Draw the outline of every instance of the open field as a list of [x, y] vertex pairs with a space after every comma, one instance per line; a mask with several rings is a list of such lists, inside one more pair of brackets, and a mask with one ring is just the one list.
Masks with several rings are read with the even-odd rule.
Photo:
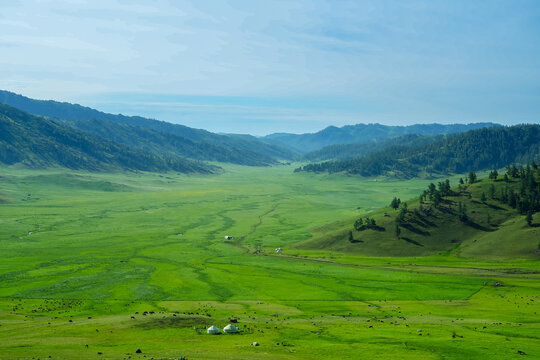
[[[536, 258], [474, 261], [475, 250], [464, 248], [465, 258], [457, 251], [425, 257], [372, 257], [320, 250], [300, 250], [291, 246], [318, 235], [323, 225], [354, 217], [387, 205], [395, 195], [404, 200], [418, 195], [432, 180], [389, 181], [324, 175], [292, 174], [292, 167], [252, 168], [230, 166], [220, 176], [192, 176], [172, 174], [93, 174], [60, 170], [37, 171], [0, 167], [0, 358], [107, 359], [139, 358], [240, 359], [316, 359], [323, 358], [376, 359], [508, 359], [540, 356], [540, 267]], [[244, 331], [237, 335], [206, 336], [204, 329], [213, 324], [221, 328], [233, 317]], [[283, 255], [274, 254], [274, 247], [283, 247]]]

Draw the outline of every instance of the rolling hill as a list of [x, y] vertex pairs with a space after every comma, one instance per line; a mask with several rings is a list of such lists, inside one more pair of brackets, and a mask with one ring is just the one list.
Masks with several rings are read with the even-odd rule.
[[[397, 209], [390, 206], [367, 214], [362, 220], [363, 226], [354, 226], [356, 218], [345, 219], [322, 227], [316, 230], [316, 236], [297, 245], [297, 249], [320, 250], [330, 250], [360, 255], [377, 256], [419, 256], [452, 253], [459, 256], [479, 259], [514, 258], [523, 259], [540, 258], [540, 218], [537, 212], [540, 208], [540, 171], [537, 167], [530, 172], [534, 174], [534, 181], [523, 172], [515, 177], [510, 176], [506, 182], [501, 175], [496, 179], [481, 179], [472, 184], [468, 183], [455, 186], [437, 201], [426, 192], [419, 198], [407, 200], [408, 207], [402, 205]], [[523, 203], [529, 201], [529, 210], [525, 210]], [[526, 213], [530, 211], [531, 215], [529, 226]], [[369, 225], [372, 218], [375, 225]]]
[[480, 128], [497, 126], [497, 124], [489, 123], [474, 123], [470, 124], [453, 124], [449, 125], [435, 124], [419, 124], [407, 126], [387, 126], [379, 124], [361, 124], [344, 126], [340, 128], [334, 126], [330, 126], [316, 133], [300, 134], [277, 133], [266, 136], [263, 139], [268, 142], [292, 149], [297, 152], [304, 154], [318, 150], [328, 146], [339, 144], [369, 144], [374, 142], [397, 137], [409, 134], [428, 135], [449, 134], [458, 133]]
[[49, 119], [32, 115], [15, 108], [0, 104], [0, 163], [9, 165], [20, 164], [30, 167], [54, 167], [59, 166], [71, 169], [80, 169], [92, 171], [127, 170], [156, 171], [176, 171], [184, 173], [213, 173], [220, 168], [177, 156], [159, 155], [128, 147], [90, 135], [64, 125], [55, 122]]
[[[177, 155], [212, 161], [223, 161], [246, 165], [266, 165], [275, 164], [281, 159], [289, 160], [295, 157], [297, 153], [279, 146], [261, 141], [254, 137], [249, 138], [214, 134], [205, 130], [192, 128], [182, 125], [136, 116], [130, 116], [110, 114], [76, 104], [64, 102], [37, 100], [7, 91], [0, 90], [0, 103], [14, 107], [35, 115], [45, 116], [49, 118], [67, 120], [65, 124], [79, 129], [90, 134], [97, 135], [131, 146], [142, 147], [159, 151], [173, 152]], [[165, 140], [165, 144], [160, 143], [170, 135], [171, 141]], [[130, 132], [121, 136], [118, 131]], [[127, 126], [120, 127], [113, 124], [121, 124]], [[100, 126], [104, 126], [109, 129], [101, 129]], [[150, 130], [146, 132], [141, 129]], [[109, 134], [110, 129], [113, 133]]]
[[537, 158], [540, 153], [540, 125], [518, 125], [509, 127], [494, 127], [468, 131], [464, 133], [447, 135], [438, 141], [421, 145], [410, 145], [392, 146], [356, 159], [339, 161], [331, 161], [315, 164], [309, 164], [297, 169], [297, 171], [328, 172], [333, 173], [340, 172], [365, 176], [373, 176], [386, 175], [409, 178], [424, 174], [430, 175], [435, 174], [463, 173], [473, 171], [503, 167], [511, 163], [525, 163]]

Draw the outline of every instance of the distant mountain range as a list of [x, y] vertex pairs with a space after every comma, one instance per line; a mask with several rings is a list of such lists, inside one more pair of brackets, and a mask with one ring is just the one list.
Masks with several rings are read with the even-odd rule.
[[519, 125], [508, 127], [492, 127], [469, 131], [463, 133], [440, 136], [433, 141], [428, 141], [424, 143], [404, 143], [389, 146], [361, 157], [349, 160], [331, 161], [309, 164], [296, 170], [303, 171], [357, 174], [364, 176], [372, 176], [387, 175], [410, 178], [423, 174], [430, 175], [438, 174], [461, 173], [489, 169], [498, 169], [512, 163], [526, 163], [534, 160], [538, 161], [540, 153], [540, 125]]
[[279, 146], [260, 141], [256, 137], [248, 136], [236, 136], [218, 135], [204, 130], [191, 128], [186, 126], [135, 116], [127, 116], [110, 114], [76, 104], [52, 101], [36, 100], [7, 91], [0, 91], [0, 103], [11, 106], [32, 114], [48, 117], [57, 123], [72, 127], [86, 133], [127, 146], [159, 154], [171, 154], [199, 160], [226, 162], [244, 165], [257, 166], [264, 166], [276, 164], [281, 160], [291, 160], [298, 155], [294, 152]]
[[304, 154], [319, 150], [325, 147], [338, 144], [368, 144], [409, 134], [426, 135], [433, 135], [458, 133], [486, 127], [498, 126], [497, 124], [491, 123], [473, 123], [469, 124], [453, 124], [449, 125], [435, 124], [419, 124], [407, 126], [387, 126], [379, 124], [365, 124], [349, 125], [339, 128], [334, 126], [330, 126], [316, 133], [300, 134], [277, 133], [266, 136], [263, 139], [274, 144], [286, 147], [299, 153]]
[[[526, 156], [523, 152], [534, 152], [532, 148], [525, 149], [521, 144], [507, 143], [501, 144], [495, 139], [488, 143], [480, 141], [466, 155], [461, 152], [459, 137], [448, 135], [478, 129], [488, 129], [485, 135], [505, 133], [505, 128], [492, 123], [458, 124], [449, 125], [433, 124], [422, 124], [407, 126], [388, 126], [377, 124], [360, 124], [341, 127], [330, 127], [313, 134], [294, 134], [278, 133], [259, 138], [248, 135], [228, 134], [220, 135], [203, 130], [142, 117], [110, 114], [76, 104], [31, 99], [11, 92], [0, 90], [0, 112], [2, 131], [0, 135], [0, 162], [7, 164], [23, 163], [27, 166], [59, 166], [90, 170], [123, 169], [212, 173], [218, 170], [218, 166], [205, 164], [204, 161], [255, 166], [276, 165], [284, 161], [313, 161], [336, 160], [329, 162], [304, 166], [301, 170], [357, 173], [368, 176], [388, 173], [409, 176], [423, 172], [469, 171], [469, 164], [476, 170], [479, 165], [473, 162], [489, 157], [485, 152], [500, 155], [500, 159], [511, 161]], [[493, 155], [492, 160], [483, 162], [482, 166], [498, 164], [497, 155]], [[503, 156], [497, 151], [511, 147]], [[522, 136], [530, 135], [535, 129], [528, 129]], [[465, 159], [468, 155], [475, 158]], [[514, 143], [518, 138], [512, 137]]]

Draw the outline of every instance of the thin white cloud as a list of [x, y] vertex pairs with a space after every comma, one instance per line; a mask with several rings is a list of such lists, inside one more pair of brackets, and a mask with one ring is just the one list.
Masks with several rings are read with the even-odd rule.
[[[173, 118], [173, 111], [191, 111], [199, 118], [220, 123], [220, 112], [224, 113], [223, 123], [234, 121], [228, 116], [236, 111], [239, 117], [259, 116], [270, 121], [292, 117], [320, 124], [319, 119], [342, 121], [421, 121], [425, 119], [454, 120], [511, 117], [519, 108], [523, 116], [539, 114], [540, 104], [534, 102], [540, 92], [537, 85], [540, 81], [539, 6], [533, 1], [524, 0], [518, 5], [505, 2], [482, 3], [458, 0], [452, 2], [415, 0], [404, 2], [379, 0], [353, 1], [293, 0], [253, 1], [188, 1], [97, 0], [93, 1], [19, 1], [3, 5], [0, 17], [0, 77], [4, 88], [41, 98], [74, 99], [105, 93], [192, 94], [212, 96], [243, 96], [291, 98], [309, 96], [323, 100], [327, 97], [351, 97], [364, 105], [342, 111], [334, 108], [317, 111], [290, 109], [278, 105], [263, 109], [253, 105], [242, 107], [215, 105], [143, 103], [157, 115]], [[114, 109], [131, 108], [133, 104], [117, 102]], [[513, 98], [514, 106], [509, 106], [505, 99]], [[517, 93], [530, 95], [516, 98]]]

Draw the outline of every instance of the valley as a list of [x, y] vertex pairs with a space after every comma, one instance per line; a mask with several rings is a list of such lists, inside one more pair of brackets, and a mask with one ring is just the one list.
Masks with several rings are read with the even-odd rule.
[[[401, 250], [396, 257], [361, 249], [371, 241], [353, 244], [357, 248], [307, 245], [348, 230], [357, 217], [384, 212], [394, 195], [404, 200], [415, 198], [434, 180], [371, 178], [293, 172], [295, 166], [250, 167], [220, 164], [225, 171], [218, 175], [131, 172], [115, 173], [93, 173], [61, 169], [35, 170], [3, 166], [0, 171], [0, 241], [4, 259], [0, 265], [0, 358], [117, 358], [260, 359], [364, 358], [447, 359], [479, 358], [506, 359], [539, 356], [540, 271], [534, 243], [518, 237], [511, 240], [526, 248], [529, 256], [499, 256], [496, 249], [479, 247], [472, 239], [418, 256], [409, 242], [382, 237], [380, 241]], [[206, 328], [214, 324], [221, 329], [233, 320], [243, 331], [235, 335], [206, 335]], [[527, 228], [524, 217], [515, 217], [484, 236]], [[456, 185], [459, 174], [449, 178]]]

